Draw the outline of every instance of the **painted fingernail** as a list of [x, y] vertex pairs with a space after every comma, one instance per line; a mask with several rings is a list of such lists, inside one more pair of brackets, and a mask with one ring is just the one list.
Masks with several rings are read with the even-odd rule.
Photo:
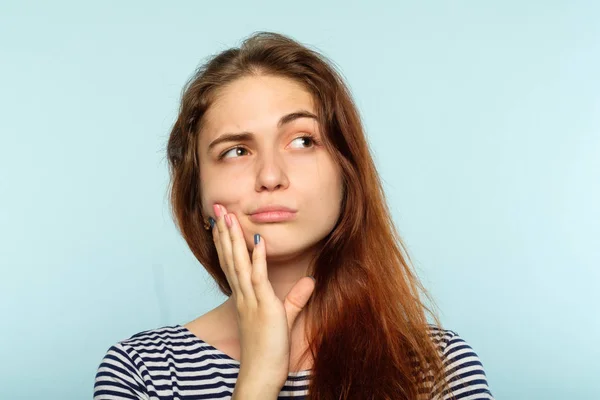
[[225, 220], [228, 227], [231, 227], [232, 225], [232, 220], [230, 215], [228, 214], [225, 215]]
[[260, 241], [260, 233], [259, 235], [258, 233], [254, 235], [254, 242], [256, 246]]
[[221, 215], [221, 211], [220, 207], [216, 204], [214, 204], [213, 207], [214, 212], [217, 218], [219, 218]]
[[211, 228], [213, 228], [215, 224], [215, 220], [211, 217], [209, 217], [209, 221]]

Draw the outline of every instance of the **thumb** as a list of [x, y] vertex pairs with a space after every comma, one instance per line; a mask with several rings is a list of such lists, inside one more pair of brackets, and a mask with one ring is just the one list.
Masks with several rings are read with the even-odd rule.
[[290, 332], [297, 317], [307, 303], [315, 289], [315, 281], [309, 277], [303, 277], [295, 284], [289, 292], [284, 301], [284, 307], [286, 311], [288, 323], [288, 327]]

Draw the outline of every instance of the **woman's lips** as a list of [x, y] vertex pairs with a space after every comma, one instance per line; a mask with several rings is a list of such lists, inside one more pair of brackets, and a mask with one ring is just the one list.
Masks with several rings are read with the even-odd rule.
[[296, 212], [286, 211], [268, 211], [264, 212], [256, 213], [249, 215], [249, 219], [253, 222], [258, 223], [262, 223], [283, 222], [293, 220], [296, 216]]

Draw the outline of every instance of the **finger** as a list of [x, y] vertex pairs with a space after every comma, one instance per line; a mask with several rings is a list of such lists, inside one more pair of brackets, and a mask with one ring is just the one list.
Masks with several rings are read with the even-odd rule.
[[235, 291], [233, 291], [233, 286], [232, 282], [230, 278], [230, 274], [225, 265], [224, 256], [223, 256], [219, 237], [220, 237], [218, 229], [216, 225], [216, 219], [211, 231], [213, 240], [218, 256], [219, 263], [220, 267], [223, 271], [226, 277], [227, 282], [232, 290], [232, 294], [235, 300]]
[[233, 213], [229, 213], [228, 216], [231, 223], [229, 230], [232, 246], [233, 260], [237, 274], [240, 289], [244, 297], [244, 302], [252, 306], [256, 306], [257, 302], [253, 286], [251, 280], [252, 265], [248, 253], [248, 251], [244, 236], [239, 221]]
[[258, 305], [272, 301], [273, 297], [276, 297], [272, 286], [268, 278], [268, 275], [266, 259], [266, 246], [263, 238], [258, 234], [256, 234], [254, 240], [255, 244], [252, 253], [252, 266], [251, 279]]
[[218, 205], [214, 205], [215, 213], [217, 216], [217, 220], [216, 225], [217, 227], [223, 262], [222, 266], [228, 275], [232, 292], [235, 292], [236, 298], [243, 294], [240, 291], [238, 279], [233, 260], [231, 245], [231, 240], [229, 235], [229, 231], [224, 218], [226, 214], [226, 211], [225, 207]]

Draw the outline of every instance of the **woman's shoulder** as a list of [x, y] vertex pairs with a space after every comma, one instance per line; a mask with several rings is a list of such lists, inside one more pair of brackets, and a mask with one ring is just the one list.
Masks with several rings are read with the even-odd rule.
[[168, 352], [176, 346], [180, 346], [192, 345], [194, 342], [185, 328], [179, 325], [165, 326], [148, 330], [140, 331], [126, 338], [113, 343], [107, 350], [102, 363], [112, 365], [119, 364], [123, 366], [134, 365], [142, 353], [149, 354], [155, 354]]
[[482, 361], [471, 345], [454, 330], [442, 328], [433, 325], [429, 325], [429, 331], [431, 339], [436, 345], [441, 354], [452, 393], [459, 398], [466, 396], [470, 399], [493, 399], [488, 383], [487, 378]]
[[443, 328], [433, 325], [429, 325], [429, 335], [431, 339], [437, 346], [439, 350], [445, 358], [451, 357], [452, 358], [456, 357], [459, 353], [463, 355], [467, 353], [478, 358], [470, 344], [454, 330]]
[[189, 348], [198, 346], [198, 339], [185, 328], [181, 325], [169, 325], [147, 330], [140, 331], [129, 336], [129, 337], [122, 339], [111, 345], [106, 354], [117, 353], [124, 357], [131, 358], [135, 358], [142, 354], [155, 355], [170, 353], [176, 350], [180, 351]]
[[167, 326], [146, 330], [140, 331], [117, 341], [112, 343], [111, 348], [131, 350], [146, 346], [167, 345], [167, 346], [171, 345], [175, 342], [186, 339], [186, 334], [177, 324], [172, 326]]
[[130, 346], [135, 346], [140, 344], [149, 343], [158, 344], [156, 343], [170, 344], [182, 340], [189, 339], [189, 335], [186, 329], [185, 329], [180, 325], [169, 325], [147, 330], [140, 331], [118, 342], [120, 344]]
[[439, 350], [443, 352], [452, 340], [460, 337], [456, 331], [448, 329], [431, 324], [428, 325], [429, 331], [429, 335], [431, 339], [437, 346]]

